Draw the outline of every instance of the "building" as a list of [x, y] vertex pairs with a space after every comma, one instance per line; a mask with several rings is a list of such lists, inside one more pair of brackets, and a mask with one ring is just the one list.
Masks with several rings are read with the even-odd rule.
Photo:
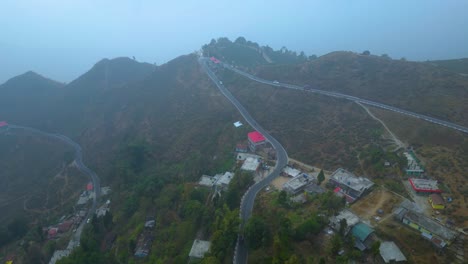
[[226, 172], [223, 174], [217, 174], [214, 176], [202, 175], [202, 176], [197, 184], [209, 187], [218, 186], [222, 188], [227, 188], [230, 182], [234, 176], [234, 173], [230, 172]]
[[347, 227], [345, 231], [345, 235], [346, 234], [350, 231], [353, 226], [360, 222], [360, 221], [359, 217], [350, 211], [346, 209], [345, 209], [341, 211], [340, 211], [338, 215], [330, 218], [330, 226], [337, 231], [340, 230], [340, 223], [342, 219], [346, 219]]
[[72, 226], [73, 225], [73, 221], [68, 220], [63, 222], [58, 225], [58, 232], [63, 233], [68, 232]]
[[409, 181], [413, 189], [416, 193], [440, 193], [442, 192], [438, 187], [437, 181], [433, 180], [423, 179], [413, 178], [409, 178]]
[[154, 237], [151, 232], [152, 231], [145, 230], [139, 235], [135, 249], [135, 251], [134, 256], [137, 257], [142, 258], [148, 256], [149, 253], [151, 248]]
[[283, 190], [292, 195], [300, 192], [305, 189], [306, 186], [315, 182], [316, 182], [316, 179], [307, 174], [303, 173], [302, 173], [286, 182], [283, 186]]
[[92, 191], [93, 189], [93, 185], [91, 182], [87, 184], [86, 189], [88, 191]]
[[199, 259], [203, 258], [205, 254], [209, 251], [211, 243], [212, 242], [195, 239], [194, 241], [191, 249], [189, 255], [190, 258], [195, 258]]
[[242, 166], [241, 165], [241, 170], [256, 172], [258, 169], [261, 163], [259, 158], [249, 157], [244, 161], [244, 162]]
[[445, 208], [445, 204], [444, 200], [440, 194], [434, 193], [429, 196], [429, 202], [431, 205], [433, 209], [438, 210], [442, 210]]
[[309, 193], [310, 194], [321, 194], [325, 192], [326, 190], [320, 186], [316, 184], [312, 183], [313, 184], [310, 184], [305, 187], [305, 191]]
[[235, 151], [238, 152], [243, 153], [248, 152], [249, 149], [247, 144], [240, 143], [236, 145], [236, 147]]
[[368, 248], [369, 248], [372, 243], [372, 242], [368, 241], [372, 237], [370, 237], [374, 232], [374, 230], [369, 226], [361, 222], [360, 222], [353, 226], [351, 230], [351, 234], [355, 237], [355, 247], [363, 251]]
[[210, 59], [213, 63], [218, 64], [221, 62], [216, 58], [214, 57], [210, 57]]
[[331, 176], [329, 182], [331, 184], [335, 187], [341, 188], [338, 191], [345, 196], [347, 201], [351, 203], [358, 199], [371, 189], [370, 188], [375, 184], [368, 179], [363, 177], [358, 177], [351, 173], [339, 167]]
[[452, 241], [456, 238], [457, 232], [454, 231], [431, 219], [421, 214], [406, 209], [401, 212], [401, 221], [412, 228], [418, 230], [424, 238], [432, 242], [435, 246], [439, 248], [443, 248], [447, 245], [450, 245]]
[[0, 121], [0, 128], [3, 127], [9, 126], [7, 125], [9, 124], [5, 121]]
[[395, 243], [391, 241], [382, 241], [380, 245], [380, 255], [385, 263], [391, 263], [406, 262], [407, 260], [406, 258]]
[[291, 177], [293, 178], [298, 176], [299, 174], [300, 176], [301, 171], [288, 166], [286, 166], [283, 170], [283, 172], [282, 170], [284, 176]]
[[257, 131], [253, 131], [253, 132], [248, 133], [248, 137], [249, 147], [252, 152], [255, 152], [258, 148], [260, 146], [266, 143], [266, 139], [265, 138], [261, 133]]
[[54, 228], [50, 228], [48, 231], [47, 236], [48, 234], [48, 239], [53, 239], [57, 237], [58, 233], [58, 228], [52, 227]]
[[405, 170], [407, 175], [412, 175], [419, 176], [424, 173], [424, 168], [420, 163], [420, 162], [416, 157], [413, 151], [403, 152], [407, 160], [408, 165], [406, 169]]

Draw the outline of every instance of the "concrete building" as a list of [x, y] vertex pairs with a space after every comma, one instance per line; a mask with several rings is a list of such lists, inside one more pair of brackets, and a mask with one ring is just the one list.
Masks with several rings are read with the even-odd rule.
[[382, 241], [380, 245], [380, 255], [385, 263], [391, 263], [406, 262], [407, 260], [406, 258], [395, 243], [391, 241]]
[[420, 176], [423, 172], [424, 174], [424, 168], [420, 163], [420, 162], [416, 157], [413, 151], [409, 151], [403, 153], [407, 160], [408, 165], [406, 169], [405, 170], [407, 175], [413, 175]]
[[266, 139], [265, 138], [261, 133], [257, 131], [253, 131], [253, 132], [248, 133], [248, 137], [249, 147], [252, 152], [255, 152], [259, 146], [260, 146], [266, 143]]
[[199, 259], [203, 258], [205, 254], [209, 251], [211, 244], [211, 243], [212, 242], [195, 239], [194, 241], [191, 249], [189, 255], [190, 258], [195, 258]]
[[434, 193], [430, 195], [428, 200], [431, 205], [432, 208], [436, 210], [443, 210], [445, 207], [445, 202], [441, 195], [436, 193]]
[[447, 245], [450, 245], [457, 236], [457, 232], [452, 230], [433, 220], [421, 214], [405, 209], [400, 212], [401, 221], [412, 228], [418, 230], [424, 238], [432, 242], [435, 246], [439, 248], [443, 248]]
[[416, 193], [440, 193], [442, 192], [438, 187], [437, 181], [433, 180], [423, 179], [413, 178], [409, 178], [409, 181], [413, 189]]
[[260, 165], [260, 159], [252, 157], [248, 157], [244, 162], [242, 166], [241, 165], [241, 170], [250, 171], [254, 172], [257, 171]]
[[321, 194], [325, 192], [326, 190], [320, 186], [316, 184], [312, 183], [312, 184], [307, 185], [304, 190], [310, 194]]
[[286, 192], [292, 195], [300, 192], [305, 189], [306, 186], [315, 182], [316, 182], [316, 178], [314, 178], [307, 174], [303, 173], [302, 173], [297, 176], [284, 183], [283, 188]]
[[202, 175], [198, 183], [200, 185], [210, 187], [217, 186], [223, 188], [227, 188], [230, 182], [233, 178], [234, 177], [234, 173], [230, 172], [224, 172], [226, 173], [217, 174], [214, 176]]
[[297, 176], [301, 173], [301, 171], [288, 166], [286, 166], [283, 170], [282, 172], [284, 176], [288, 177], [292, 177], [293, 178]]
[[345, 234], [346, 234], [350, 231], [353, 226], [360, 222], [360, 221], [359, 217], [350, 211], [346, 209], [342, 210], [342, 212], [341, 210], [337, 216], [330, 217], [330, 226], [337, 231], [340, 230], [340, 223], [342, 219], [346, 219], [347, 225], [347, 229], [346, 227]]
[[347, 201], [351, 203], [360, 198], [364, 194], [370, 190], [374, 183], [368, 179], [363, 177], [358, 177], [351, 173], [339, 167], [331, 176], [329, 182], [335, 186], [340, 188], [339, 192], [346, 196]]

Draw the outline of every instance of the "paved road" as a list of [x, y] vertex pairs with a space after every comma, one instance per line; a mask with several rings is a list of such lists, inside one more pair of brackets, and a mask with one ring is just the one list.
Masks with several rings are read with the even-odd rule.
[[446, 121], [436, 118], [421, 114], [416, 113], [395, 107], [380, 103], [344, 94], [336, 92], [332, 92], [316, 89], [309, 88], [305, 88], [301, 86], [295, 85], [276, 82], [263, 79], [237, 69], [228, 64], [221, 62], [224, 67], [252, 80], [261, 83], [274, 86], [281, 87], [298, 90], [302, 90], [307, 92], [316, 93], [328, 96], [350, 100], [356, 102], [363, 104], [372, 106], [391, 111], [409, 116], [420, 119], [439, 125], [454, 129], [464, 133], [468, 133], [468, 128], [451, 122]]
[[[100, 197], [101, 193], [100, 180], [96, 173], [88, 168], [82, 161], [82, 151], [81, 146], [69, 138], [63, 135], [59, 134], [54, 134], [41, 131], [33, 128], [9, 124], [8, 127], [9, 131], [16, 129], [28, 131], [46, 137], [59, 140], [69, 145], [74, 148], [75, 152], [75, 159], [74, 161], [77, 168], [83, 173], [89, 176], [93, 183], [95, 194], [92, 205], [87, 215], [86, 219], [91, 218], [96, 211], [97, 203]], [[77, 245], [78, 247], [83, 228], [86, 223], [86, 220], [84, 220], [77, 229], [70, 241], [67, 249], [69, 254]]]
[[[258, 192], [265, 187], [280, 174], [282, 170], [287, 164], [288, 158], [287, 153], [283, 146], [263, 128], [257, 123], [242, 105], [224, 86], [207, 65], [208, 58], [199, 58], [199, 63], [210, 78], [216, 85], [221, 92], [238, 110], [247, 122], [256, 130], [263, 134], [265, 137], [271, 144], [276, 151], [277, 155], [277, 162], [275, 167], [271, 173], [262, 180], [249, 188], [242, 198], [240, 207], [241, 229], [252, 213], [255, 199]], [[241, 236], [239, 235], [236, 243], [236, 247], [234, 255], [234, 263], [247, 263], [247, 249]]]

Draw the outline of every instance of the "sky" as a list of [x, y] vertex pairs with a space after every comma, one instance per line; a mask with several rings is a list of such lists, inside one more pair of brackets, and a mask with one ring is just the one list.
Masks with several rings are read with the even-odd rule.
[[0, 0], [0, 84], [13, 77], [30, 70], [60, 82], [69, 82], [83, 74], [102, 58], [129, 57], [135, 56], [138, 61], [161, 64], [179, 56], [193, 52], [214, 38], [227, 37], [234, 41], [238, 36], [277, 49], [286, 46], [289, 50], [303, 51], [308, 55], [315, 54], [319, 56], [337, 50], [363, 51], [368, 50], [373, 54], [387, 54], [393, 57], [419, 61], [468, 57], [468, 1], [458, 0], [394, 0], [390, 1], [360, 0], [287, 1], [271, 0], [265, 1], [185, 0]]

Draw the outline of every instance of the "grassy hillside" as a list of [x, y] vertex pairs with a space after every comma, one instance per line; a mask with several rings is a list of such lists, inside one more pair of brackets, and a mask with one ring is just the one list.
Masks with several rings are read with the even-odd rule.
[[450, 71], [464, 75], [468, 75], [468, 58], [464, 58], [462, 59], [442, 60], [430, 61], [426, 62], [426, 63], [440, 67]]
[[285, 66], [266, 66], [257, 68], [257, 74], [267, 79], [302, 85], [308, 84], [323, 90], [336, 91], [384, 103], [458, 123], [464, 125], [468, 125], [468, 79], [455, 73], [423, 63], [387, 59], [382, 57], [361, 55], [349, 52], [333, 52], [317, 59], [299, 65]]

